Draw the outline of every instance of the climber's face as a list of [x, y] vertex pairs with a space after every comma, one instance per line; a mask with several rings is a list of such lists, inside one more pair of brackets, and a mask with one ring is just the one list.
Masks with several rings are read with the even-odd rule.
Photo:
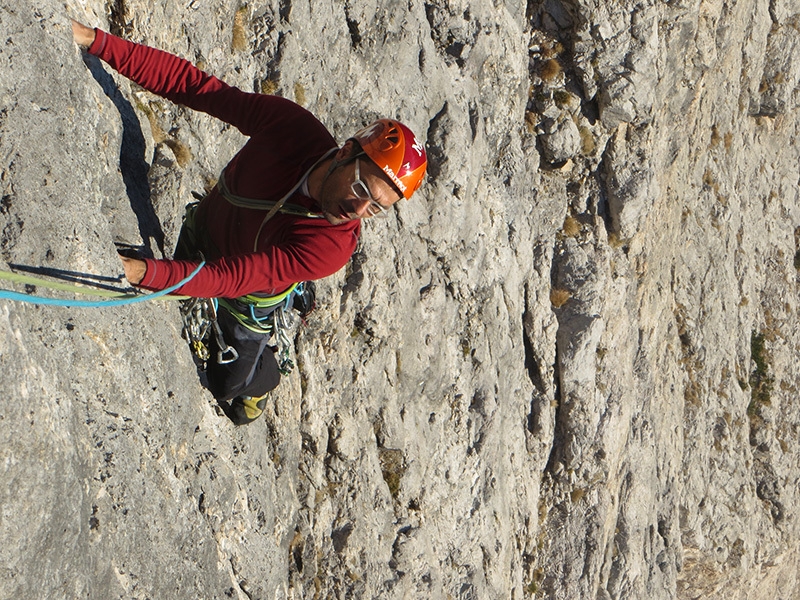
[[354, 145], [352, 141], [348, 141], [334, 157], [339, 164], [323, 180], [318, 200], [325, 217], [331, 224], [338, 224], [356, 219], [362, 219], [385, 214], [401, 197], [386, 175]]

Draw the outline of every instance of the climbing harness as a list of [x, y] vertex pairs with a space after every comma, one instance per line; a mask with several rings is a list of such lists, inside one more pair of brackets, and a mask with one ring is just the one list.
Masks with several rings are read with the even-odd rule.
[[184, 335], [192, 350], [204, 369], [211, 358], [209, 347], [211, 333], [215, 334], [216, 346], [220, 349], [215, 357], [218, 364], [225, 364], [238, 360], [237, 350], [225, 342], [222, 331], [217, 321], [217, 313], [220, 307], [228, 312], [240, 325], [258, 334], [272, 336], [276, 350], [276, 359], [279, 370], [283, 375], [288, 375], [295, 366], [292, 357], [292, 342], [291, 335], [298, 322], [313, 310], [313, 284], [306, 282], [293, 285], [281, 294], [269, 297], [250, 295], [234, 299], [216, 298], [188, 298], [181, 303]]
[[291, 308], [292, 302], [295, 294], [303, 294], [302, 284], [293, 284], [289, 289], [279, 295], [268, 297], [263, 297], [251, 295], [244, 296], [231, 300], [222, 298], [218, 299], [221, 305], [231, 313], [241, 325], [256, 333], [271, 333], [273, 329], [271, 314], [282, 308], [287, 309]]

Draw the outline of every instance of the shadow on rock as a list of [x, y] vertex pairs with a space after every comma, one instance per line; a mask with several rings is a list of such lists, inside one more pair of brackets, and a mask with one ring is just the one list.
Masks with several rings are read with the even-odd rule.
[[164, 242], [165, 236], [151, 200], [148, 178], [149, 167], [144, 158], [146, 144], [138, 119], [131, 104], [120, 92], [113, 79], [103, 68], [99, 59], [91, 55], [84, 55], [84, 62], [94, 78], [117, 109], [121, 117], [123, 128], [120, 156], [120, 169], [132, 210], [136, 216], [140, 235], [152, 258], [153, 254], [152, 241], [164, 257]]

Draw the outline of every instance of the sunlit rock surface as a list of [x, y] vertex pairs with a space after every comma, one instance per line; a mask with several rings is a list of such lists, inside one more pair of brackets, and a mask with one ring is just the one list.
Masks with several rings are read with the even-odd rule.
[[340, 141], [379, 115], [400, 118], [425, 139], [431, 162], [426, 185], [388, 219], [368, 223], [350, 265], [319, 285], [319, 308], [296, 335], [297, 368], [273, 394], [265, 418], [238, 430], [217, 413], [194, 368], [175, 303], [161, 301], [114, 309], [64, 309], [0, 301], [0, 540], [0, 596], [11, 598], [419, 598], [477, 600], [493, 598], [677, 598], [788, 599], [800, 594], [798, 346], [800, 9], [792, 0], [697, 0], [385, 3], [68, 0], [64, 2], [18, 0], [0, 5], [0, 264], [100, 275], [122, 288], [114, 241], [147, 245], [156, 256], [171, 256], [185, 203], [213, 182], [244, 139], [227, 125], [168, 103], [128, 83], [73, 45], [68, 17], [180, 54], [242, 89], [283, 95], [313, 110]]

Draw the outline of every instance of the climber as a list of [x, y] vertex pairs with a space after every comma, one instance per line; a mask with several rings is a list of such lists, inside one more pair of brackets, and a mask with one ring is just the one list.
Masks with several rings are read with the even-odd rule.
[[[251, 422], [264, 411], [267, 393], [279, 384], [280, 374], [269, 335], [258, 327], [271, 311], [269, 299], [295, 289], [294, 285], [331, 275], [344, 266], [354, 252], [360, 231], [360, 220], [384, 214], [401, 198], [409, 199], [420, 185], [428, 163], [424, 147], [407, 127], [394, 119], [381, 119], [354, 134], [340, 147], [319, 120], [301, 106], [280, 97], [243, 91], [203, 72], [184, 60], [160, 50], [131, 42], [72, 21], [74, 42], [147, 90], [184, 106], [207, 113], [237, 127], [249, 139], [223, 170], [216, 185], [197, 205], [188, 207], [173, 261], [122, 257], [126, 277], [132, 284], [158, 291], [181, 281], [197, 267], [201, 258], [207, 261], [197, 276], [174, 293], [196, 297], [220, 299], [216, 317], [221, 339], [211, 334], [209, 344], [210, 356], [221, 356], [232, 347], [238, 357], [231, 362], [208, 360], [208, 388], [236, 425]], [[295, 300], [309, 304], [309, 299], [301, 296]]]

